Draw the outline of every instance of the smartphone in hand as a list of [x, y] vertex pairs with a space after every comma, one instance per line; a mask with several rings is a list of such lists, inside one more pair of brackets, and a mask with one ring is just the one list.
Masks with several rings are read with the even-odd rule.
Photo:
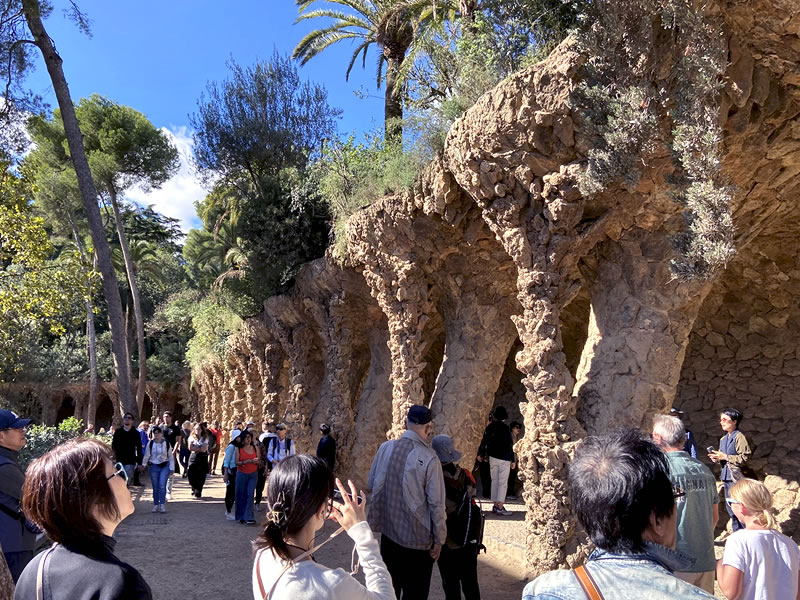
[[[343, 497], [340, 491], [338, 489], [334, 491], [334, 499], [338, 502], [343, 502]], [[361, 505], [364, 501], [364, 498], [361, 496], [357, 496], [358, 501], [357, 504]], [[353, 495], [347, 492], [347, 496], [353, 501]]]

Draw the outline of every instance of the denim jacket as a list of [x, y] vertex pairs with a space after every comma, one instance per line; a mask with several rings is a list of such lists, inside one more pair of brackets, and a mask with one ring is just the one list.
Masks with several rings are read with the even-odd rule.
[[[692, 564], [693, 558], [661, 545], [645, 541], [643, 552], [631, 554], [617, 554], [598, 549], [593, 552], [585, 565], [606, 600], [715, 600], [713, 596], [698, 588], [675, 577], [671, 571], [684, 570]], [[557, 570], [545, 574], [528, 583], [523, 592], [522, 600], [588, 600], [573, 571], [569, 570]]]

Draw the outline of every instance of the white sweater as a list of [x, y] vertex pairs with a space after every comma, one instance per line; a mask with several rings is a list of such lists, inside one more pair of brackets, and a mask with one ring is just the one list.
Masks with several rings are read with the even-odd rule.
[[[310, 560], [301, 561], [286, 571], [281, 577], [270, 600], [314, 600], [321, 599], [338, 600], [396, 600], [390, 576], [380, 555], [378, 543], [366, 522], [360, 522], [353, 526], [347, 533], [354, 541], [365, 576], [366, 587], [341, 568], [329, 569]], [[259, 566], [264, 588], [267, 594], [286, 565], [286, 561], [276, 557], [270, 549], [263, 549], [257, 553], [252, 576], [253, 591], [255, 600], [263, 600], [258, 582], [256, 567]]]

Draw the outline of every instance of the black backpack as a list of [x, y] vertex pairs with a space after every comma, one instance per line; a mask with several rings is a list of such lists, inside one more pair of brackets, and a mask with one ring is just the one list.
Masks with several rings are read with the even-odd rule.
[[[280, 438], [278, 436], [274, 436], [270, 438], [270, 450], [277, 454], [279, 447]], [[290, 437], [288, 435], [285, 440], [285, 446], [287, 453], [290, 451], [292, 442]], [[272, 466], [271, 461], [267, 461], [270, 465], [270, 469]]]
[[456, 510], [448, 516], [446, 524], [449, 540], [460, 547], [471, 546], [479, 553], [481, 549], [485, 552], [486, 548], [483, 544], [483, 540], [485, 524], [485, 518], [480, 502], [474, 494], [470, 494], [470, 487], [466, 485], [466, 474], [462, 471], [458, 480], [448, 473], [444, 473], [446, 490], [452, 498], [455, 485], [467, 490], [460, 494], [456, 503]]

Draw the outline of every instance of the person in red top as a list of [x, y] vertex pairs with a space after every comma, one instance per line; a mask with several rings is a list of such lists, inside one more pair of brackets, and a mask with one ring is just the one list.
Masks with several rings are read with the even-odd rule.
[[240, 436], [241, 444], [234, 452], [234, 459], [237, 469], [235, 503], [235, 519], [242, 523], [255, 524], [253, 502], [258, 473], [257, 472], [260, 459], [260, 451], [253, 443], [253, 435], [249, 430], [245, 430]]
[[209, 459], [210, 471], [212, 475], [216, 473], [216, 469], [218, 457], [221, 445], [222, 433], [218, 420], [213, 422], [213, 427], [208, 430], [216, 439], [216, 443], [210, 453]]

